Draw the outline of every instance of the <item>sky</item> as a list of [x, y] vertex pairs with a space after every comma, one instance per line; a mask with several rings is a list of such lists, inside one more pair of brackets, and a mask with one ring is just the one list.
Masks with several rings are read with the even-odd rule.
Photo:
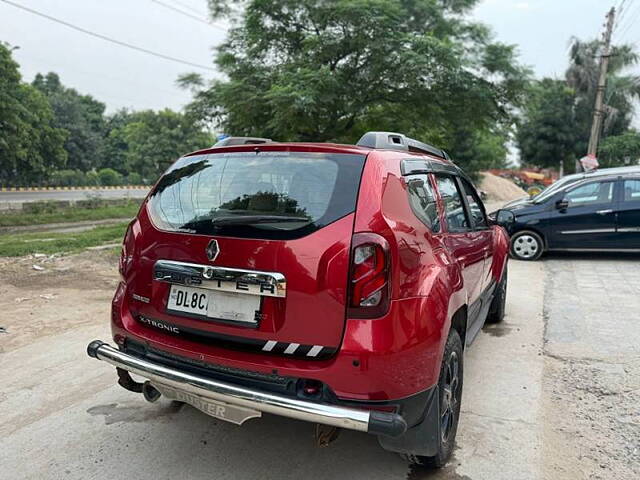
[[[196, 71], [211, 77], [215, 72], [154, 57], [94, 38], [16, 8], [0, 0], [0, 40], [15, 46], [14, 57], [20, 64], [23, 78], [30, 82], [37, 72], [56, 71], [64, 84], [105, 102], [109, 112], [125, 107], [135, 109], [179, 109], [189, 102], [190, 94], [177, 87], [176, 79], [180, 74]], [[207, 15], [206, 0], [10, 0], [16, 3], [94, 32], [171, 57], [212, 68], [213, 48], [225, 39], [225, 24], [211, 25], [198, 19]], [[606, 13], [612, 6], [624, 5], [622, 19], [613, 40], [640, 43], [640, 0], [482, 0], [472, 13], [472, 17], [490, 26], [498, 41], [517, 45], [521, 63], [531, 67], [536, 76], [561, 76], [566, 68], [568, 45], [571, 37], [590, 38], [601, 35]], [[180, 8], [191, 16], [181, 15], [169, 9], [166, 5]]]

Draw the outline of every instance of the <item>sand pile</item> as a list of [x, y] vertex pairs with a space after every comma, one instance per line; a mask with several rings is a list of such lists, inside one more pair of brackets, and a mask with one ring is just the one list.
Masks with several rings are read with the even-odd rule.
[[527, 193], [521, 188], [516, 185], [510, 180], [492, 174], [484, 171], [481, 175], [480, 189], [486, 192], [489, 201], [500, 201], [504, 202], [527, 196]]

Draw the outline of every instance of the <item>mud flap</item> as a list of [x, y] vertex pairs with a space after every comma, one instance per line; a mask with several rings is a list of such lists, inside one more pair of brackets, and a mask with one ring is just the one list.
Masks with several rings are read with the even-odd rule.
[[439, 405], [439, 387], [432, 388], [429, 396], [423, 418], [421, 422], [409, 428], [403, 435], [396, 437], [378, 436], [378, 440], [383, 449], [389, 451], [431, 457], [437, 455], [439, 446], [440, 430]]

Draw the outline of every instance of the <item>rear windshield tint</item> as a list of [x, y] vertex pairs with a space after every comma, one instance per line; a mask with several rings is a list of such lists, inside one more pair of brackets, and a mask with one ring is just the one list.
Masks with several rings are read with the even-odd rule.
[[154, 224], [162, 230], [197, 234], [272, 239], [288, 239], [299, 238], [327, 225], [354, 211], [360, 179], [365, 159], [365, 155], [288, 152], [242, 152], [185, 157], [177, 161], [159, 181], [148, 202], [148, 211]]

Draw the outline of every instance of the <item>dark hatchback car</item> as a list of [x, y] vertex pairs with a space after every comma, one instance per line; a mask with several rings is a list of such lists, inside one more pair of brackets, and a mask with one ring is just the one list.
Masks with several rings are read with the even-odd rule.
[[513, 257], [522, 260], [536, 260], [546, 251], [554, 250], [575, 251], [640, 251], [640, 166], [620, 169], [606, 169], [590, 174], [581, 174], [558, 186], [552, 185], [548, 190], [531, 199], [518, 201], [504, 207], [515, 215], [515, 222], [508, 227], [511, 238], [511, 253]]

